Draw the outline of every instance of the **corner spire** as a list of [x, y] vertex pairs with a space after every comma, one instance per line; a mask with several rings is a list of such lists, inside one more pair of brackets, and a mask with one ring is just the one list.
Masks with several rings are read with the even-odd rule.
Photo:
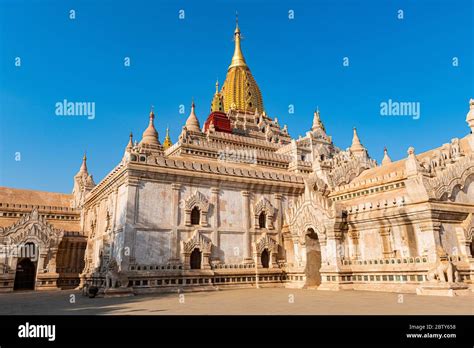
[[151, 106], [151, 110], [149, 116], [149, 124], [147, 128], [143, 133], [142, 138], [140, 144], [145, 144], [155, 146], [160, 146], [160, 144], [158, 138], [158, 133], [155, 128], [154, 125], [155, 114], [154, 113], [154, 108], [155, 107]]
[[189, 115], [185, 125], [187, 129], [187, 130], [195, 132], [201, 132], [200, 127], [199, 121], [195, 113], [195, 106], [194, 101], [193, 99], [191, 106], [191, 110], [190, 115]]
[[355, 153], [359, 153], [364, 152], [366, 151], [362, 144], [361, 143], [357, 133], [357, 131], [355, 127], [353, 129], [353, 137], [352, 144], [350, 148], [351, 152]]
[[311, 130], [314, 131], [321, 129], [325, 132], [325, 128], [320, 118], [320, 116], [319, 107], [318, 107], [313, 116], [313, 122]]
[[82, 163], [79, 171], [81, 173], [88, 173], [87, 163], [87, 159], [86, 152], [85, 150], [83, 157]]
[[384, 156], [382, 160], [382, 165], [384, 165], [392, 162], [391, 158], [389, 157], [388, 152], [386, 147], [384, 147]]
[[134, 133], [130, 132], [129, 139], [129, 141], [126, 148], [127, 151], [131, 150], [133, 147], [133, 134]]
[[229, 69], [233, 68], [234, 67], [243, 67], [248, 68], [244, 57], [241, 50], [241, 41], [242, 39], [240, 29], [238, 25], [238, 14], [236, 14], [236, 27], [234, 33], [234, 41], [235, 43], [234, 52]]

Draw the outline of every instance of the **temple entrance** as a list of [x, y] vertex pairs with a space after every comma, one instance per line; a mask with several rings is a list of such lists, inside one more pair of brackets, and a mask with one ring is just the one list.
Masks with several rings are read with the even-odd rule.
[[261, 254], [261, 263], [263, 268], [269, 268], [270, 253], [269, 253], [268, 249], [264, 249]]
[[14, 290], [34, 290], [35, 288], [36, 269], [36, 265], [32, 262], [30, 258], [22, 258], [18, 263], [16, 269], [14, 284]]
[[190, 268], [193, 269], [201, 269], [201, 263], [202, 255], [201, 251], [197, 248], [193, 250], [190, 256]]
[[306, 281], [306, 286], [317, 286], [321, 284], [321, 277], [320, 273], [321, 263], [321, 247], [319, 241], [318, 236], [314, 230], [312, 228], [308, 229], [305, 237], [306, 251], [306, 265], [305, 269]]

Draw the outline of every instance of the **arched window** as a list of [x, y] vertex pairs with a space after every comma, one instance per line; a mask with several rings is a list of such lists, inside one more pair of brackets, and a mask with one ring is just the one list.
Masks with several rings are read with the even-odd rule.
[[193, 250], [190, 256], [190, 268], [193, 269], [201, 269], [201, 263], [202, 255], [201, 251], [197, 248]]
[[261, 255], [261, 263], [263, 268], [269, 268], [270, 253], [269, 253], [268, 249], [265, 248], [262, 252]]
[[266, 228], [266, 216], [265, 212], [261, 212], [259, 216], [259, 227], [262, 228]]
[[200, 223], [200, 211], [198, 207], [194, 207], [191, 212], [191, 224], [194, 225], [199, 225]]

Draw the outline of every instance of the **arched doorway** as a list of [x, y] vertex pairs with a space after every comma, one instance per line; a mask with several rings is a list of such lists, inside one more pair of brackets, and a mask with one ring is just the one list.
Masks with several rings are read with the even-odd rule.
[[317, 286], [321, 284], [321, 277], [320, 273], [321, 263], [321, 247], [319, 241], [318, 236], [315, 231], [311, 228], [309, 228], [306, 233], [305, 237], [306, 251], [306, 265], [305, 269], [306, 281], [306, 286]]
[[262, 252], [261, 255], [261, 263], [263, 268], [269, 268], [270, 253], [269, 253], [268, 249], [265, 248]]
[[201, 251], [197, 248], [193, 250], [190, 256], [190, 268], [193, 269], [201, 269], [201, 265], [202, 255]]
[[35, 290], [36, 269], [36, 265], [32, 262], [30, 258], [22, 258], [17, 264], [14, 283], [14, 290]]

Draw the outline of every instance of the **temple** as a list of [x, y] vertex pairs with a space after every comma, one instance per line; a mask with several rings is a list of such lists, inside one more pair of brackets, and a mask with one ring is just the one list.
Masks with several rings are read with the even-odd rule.
[[95, 285], [107, 292], [117, 288], [132, 292], [173, 291], [178, 288], [201, 289], [219, 289], [235, 287], [303, 287], [324, 290], [346, 289], [407, 292], [460, 294], [474, 288], [473, 232], [474, 228], [474, 99], [470, 100], [467, 120], [470, 132], [423, 153], [418, 153], [410, 146], [404, 159], [392, 161], [386, 148], [381, 165], [372, 159], [355, 129], [346, 129], [349, 137], [352, 131], [352, 145], [346, 149], [338, 148], [326, 130], [319, 109], [307, 121], [308, 130], [303, 138], [292, 138], [286, 125], [280, 125], [277, 118], [266, 114], [262, 94], [242, 53], [240, 28], [237, 24], [234, 33], [235, 49], [221, 89], [217, 81], [205, 122], [201, 126], [194, 101], [177, 141], [173, 144], [168, 132], [162, 144], [154, 123], [160, 112], [153, 109], [142, 120], [145, 129], [140, 139], [126, 136], [115, 167], [97, 185], [88, 171], [85, 155], [79, 171], [74, 177], [72, 194], [65, 194], [0, 188], [0, 243], [3, 248], [0, 257], [0, 290], [68, 288]]

